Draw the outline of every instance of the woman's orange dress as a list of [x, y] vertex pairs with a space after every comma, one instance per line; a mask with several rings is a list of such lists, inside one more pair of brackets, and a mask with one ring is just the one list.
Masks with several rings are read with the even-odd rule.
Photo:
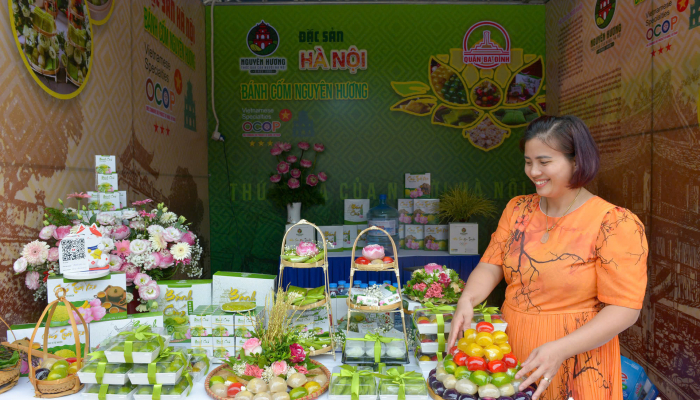
[[[502, 266], [507, 284], [506, 297], [502, 310], [508, 325], [507, 331], [514, 354], [523, 362], [536, 347], [565, 336], [591, 320], [606, 304], [641, 309], [647, 282], [646, 266], [648, 247], [643, 224], [628, 210], [613, 205], [598, 197], [593, 197], [563, 218], [549, 234], [549, 240], [543, 244], [541, 239], [545, 231], [545, 215], [540, 209], [540, 196], [534, 194], [514, 198], [509, 202], [481, 262]], [[618, 337], [602, 346], [566, 360], [541, 398], [543, 400], [622, 400], [621, 363]], [[550, 216], [549, 227], [554, 221]]]

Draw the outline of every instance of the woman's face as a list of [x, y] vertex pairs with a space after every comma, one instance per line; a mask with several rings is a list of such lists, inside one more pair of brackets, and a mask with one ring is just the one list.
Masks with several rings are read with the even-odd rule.
[[563, 195], [569, 190], [568, 186], [574, 171], [574, 167], [575, 163], [567, 158], [563, 153], [553, 148], [538, 138], [535, 138], [528, 141], [525, 145], [525, 173], [534, 182], [538, 194], [543, 197], [548, 197], [555, 198]]

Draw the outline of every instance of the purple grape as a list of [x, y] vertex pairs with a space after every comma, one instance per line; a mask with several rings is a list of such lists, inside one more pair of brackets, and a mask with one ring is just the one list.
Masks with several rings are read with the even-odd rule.
[[537, 389], [537, 387], [535, 383], [531, 383], [525, 390], [522, 391], [532, 397]]
[[40, 368], [35, 371], [35, 376], [37, 380], [45, 380], [48, 376], [50, 372], [49, 369], [45, 368]]
[[455, 389], [447, 389], [442, 396], [445, 400], [458, 400], [459, 394]]
[[475, 395], [467, 394], [461, 394], [458, 399], [459, 400], [477, 400], [477, 398]]
[[509, 396], [501, 396], [496, 400], [511, 400], [513, 399]]
[[436, 369], [432, 369], [429, 373], [429, 376], [433, 376], [436, 375]]
[[511, 398], [514, 400], [531, 400], [531, 396], [529, 394], [522, 392], [518, 392]]
[[483, 397], [479, 399], [483, 400], [497, 400], [497, 399], [490, 397]]
[[439, 381], [435, 381], [431, 386], [433, 390], [438, 396], [442, 397], [445, 391], [445, 388], [443, 383]]
[[437, 380], [437, 378], [435, 376], [431, 376], [428, 378], [428, 382], [431, 387], [433, 386], [433, 382], [436, 382]]

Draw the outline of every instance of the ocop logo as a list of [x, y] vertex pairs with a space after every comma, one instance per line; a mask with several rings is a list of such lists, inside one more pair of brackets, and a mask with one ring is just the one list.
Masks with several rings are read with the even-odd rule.
[[276, 132], [277, 129], [281, 127], [281, 123], [278, 121], [265, 121], [263, 122], [259, 121], [253, 122], [247, 121], [242, 124], [242, 128], [244, 132]]
[[174, 102], [175, 94], [170, 90], [166, 87], [161, 85], [160, 82], [155, 82], [149, 77], [146, 81], [146, 93], [147, 99], [151, 102], [155, 101], [158, 106], [161, 106], [167, 110], [172, 108]]

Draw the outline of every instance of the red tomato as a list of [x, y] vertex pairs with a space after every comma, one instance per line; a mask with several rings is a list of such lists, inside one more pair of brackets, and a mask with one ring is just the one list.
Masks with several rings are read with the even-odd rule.
[[454, 346], [450, 349], [449, 354], [453, 356], [459, 352], [461, 352], [460, 351], [457, 346]]
[[234, 382], [228, 387], [235, 387], [242, 388], [243, 384], [239, 382]]
[[461, 351], [454, 355], [453, 361], [459, 366], [465, 366], [467, 361], [467, 355]]
[[385, 257], [382, 259], [383, 263], [393, 263], [394, 261], [392, 257]]
[[476, 325], [476, 330], [479, 334], [479, 332], [484, 332], [493, 333], [494, 331], [494, 327], [491, 323], [484, 321], [480, 322]]
[[77, 359], [76, 357], [69, 357], [71, 358], [66, 358], [66, 361], [70, 364], [74, 363], [78, 360]]
[[355, 262], [357, 264], [367, 265], [370, 264], [370, 261], [364, 257], [360, 257], [356, 259]]
[[516, 357], [513, 353], [509, 353], [505, 355], [504, 356], [503, 360], [508, 368], [514, 368], [517, 366], [518, 362]]
[[480, 370], [485, 371], [487, 367], [486, 361], [481, 357], [468, 357], [467, 362], [467, 366], [469, 371], [475, 371]]
[[507, 368], [505, 362], [498, 360], [493, 360], [488, 363], [487, 368], [488, 366], [488, 371], [492, 373], [502, 372], [506, 372]]
[[237, 393], [241, 392], [241, 388], [232, 385], [228, 387], [227, 392], [227, 397], [235, 397]]

